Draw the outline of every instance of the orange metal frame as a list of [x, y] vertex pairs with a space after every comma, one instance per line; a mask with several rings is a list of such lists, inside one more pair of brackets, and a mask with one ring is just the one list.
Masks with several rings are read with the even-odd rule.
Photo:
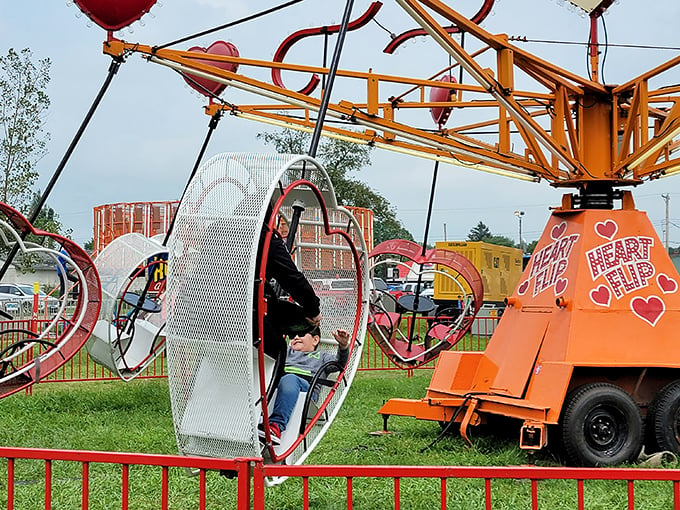
[[[680, 171], [680, 160], [673, 157], [678, 145], [674, 140], [680, 132], [680, 86], [650, 89], [650, 81], [680, 64], [679, 56], [621, 85], [608, 86], [565, 70], [511, 44], [506, 36], [490, 34], [439, 0], [396, 0], [453, 59], [475, 80], [474, 84], [442, 82], [437, 79], [452, 69], [446, 68], [426, 79], [338, 69], [337, 78], [353, 81], [351, 90], [362, 97], [330, 103], [327, 115], [346, 124], [323, 126], [324, 135], [527, 180], [545, 179], [554, 185], [578, 187], [593, 181], [607, 181], [619, 185], [634, 184]], [[330, 71], [322, 67], [182, 51], [129, 43], [111, 38], [104, 43], [104, 52], [121, 59], [134, 52], [191, 76], [209, 79], [251, 92], [269, 101], [261, 104], [234, 104], [214, 101], [205, 108], [210, 116], [222, 109], [243, 118], [310, 132], [317, 122], [311, 113], [319, 110], [322, 99], [210, 65], [211, 61], [238, 64], [239, 72], [253, 67], [323, 76]], [[475, 109], [482, 120], [432, 132], [397, 121], [396, 116], [414, 109], [437, 108]], [[472, 55], [467, 53], [432, 16], [426, 7], [481, 42], [486, 47]], [[427, 88], [448, 88], [453, 92], [451, 102], [429, 102], [424, 99]], [[379, 100], [381, 86], [401, 84], [405, 92], [385, 101]], [[515, 79], [518, 74], [536, 84], [533, 91], [515, 89]], [[495, 68], [486, 67], [480, 60], [489, 52], [495, 52]], [[474, 134], [478, 128], [494, 128], [497, 133], [493, 138]]]

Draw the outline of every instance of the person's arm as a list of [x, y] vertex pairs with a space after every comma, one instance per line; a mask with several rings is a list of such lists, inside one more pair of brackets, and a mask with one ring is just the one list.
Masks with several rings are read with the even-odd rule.
[[338, 344], [338, 349], [336, 357], [336, 361], [344, 368], [348, 360], [349, 352], [350, 335], [344, 330], [339, 329], [333, 333], [333, 335]]
[[316, 321], [320, 319], [319, 299], [303, 273], [299, 271], [292, 259], [279, 233], [274, 231], [270, 243], [266, 269], [267, 277], [274, 278], [285, 291], [298, 303], [303, 307], [306, 317]]

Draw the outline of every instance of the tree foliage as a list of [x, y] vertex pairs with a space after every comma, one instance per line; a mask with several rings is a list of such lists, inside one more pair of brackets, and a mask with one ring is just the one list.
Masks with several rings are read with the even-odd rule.
[[[324, 166], [333, 184], [338, 200], [344, 205], [371, 209], [374, 214], [374, 238], [376, 244], [389, 239], [402, 239], [413, 240], [412, 234], [406, 230], [397, 217], [396, 212], [388, 200], [364, 183], [348, 175], [351, 171], [359, 171], [362, 167], [370, 165], [370, 155], [371, 147], [337, 139], [323, 139], [317, 151], [317, 158]], [[307, 152], [310, 136], [305, 133], [288, 129], [275, 133], [260, 133], [256, 136], [267, 144], [272, 144], [279, 153], [303, 154]]]
[[50, 136], [43, 128], [43, 118], [50, 104], [46, 89], [50, 79], [49, 72], [51, 63], [49, 59], [43, 59], [34, 64], [32, 60], [32, 52], [27, 48], [17, 52], [10, 48], [6, 56], [0, 56], [0, 128], [2, 132], [0, 139], [0, 201], [22, 209], [31, 198], [31, 189], [38, 176], [35, 165], [47, 153], [46, 146]]
[[475, 226], [471, 229], [466, 240], [475, 242], [476, 241], [484, 241], [485, 238], [491, 237], [491, 232], [489, 228], [481, 221]]

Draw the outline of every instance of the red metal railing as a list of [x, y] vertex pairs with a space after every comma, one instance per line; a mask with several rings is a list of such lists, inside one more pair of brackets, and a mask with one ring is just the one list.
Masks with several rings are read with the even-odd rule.
[[[505, 467], [403, 466], [319, 465], [296, 466], [266, 465], [259, 463], [253, 467], [253, 510], [265, 510], [265, 478], [270, 477], [302, 478], [302, 498], [295, 508], [306, 509], [310, 508], [309, 480], [313, 478], [345, 478], [345, 504], [335, 500], [336, 507], [353, 508], [353, 502], [357, 493], [355, 480], [367, 478], [393, 479], [393, 509], [399, 510], [403, 504], [410, 508], [414, 504], [402, 500], [401, 481], [407, 479], [434, 479], [439, 481], [439, 508], [445, 510], [449, 502], [447, 496], [447, 481], [453, 479], [478, 479], [484, 482], [484, 509], [491, 510], [494, 503], [501, 505], [500, 497], [494, 498], [494, 489], [492, 481], [505, 480], [519, 481], [526, 480], [531, 484], [527, 501], [521, 502], [515, 501], [514, 508], [530, 508], [534, 510], [539, 509], [539, 482], [550, 480], [570, 480], [576, 482], [575, 501], [571, 502], [562, 500], [558, 502], [561, 508], [585, 509], [585, 481], [604, 480], [626, 482], [627, 509], [635, 509], [635, 481], [669, 481], [668, 497], [673, 503], [663, 506], [646, 506], [646, 508], [664, 508], [680, 510], [680, 469], [604, 468], [522, 467]], [[465, 495], [466, 507], [479, 508], [479, 502], [471, 493]], [[380, 503], [385, 504], [384, 498]]]
[[[266, 496], [279, 489], [267, 487], [266, 478], [287, 477], [290, 483], [301, 482], [302, 490], [288, 491], [286, 502], [289, 507], [307, 509], [313, 506], [310, 502], [310, 481], [336, 479], [345, 485], [333, 493], [335, 507], [351, 509], [361, 500], [375, 498], [375, 488], [366, 484], [382, 480], [391, 481], [392, 491], [380, 491], [380, 506], [397, 509], [422, 504], [422, 491], [408, 491], [403, 489], [409, 482], [428, 479], [435, 482], [428, 491], [428, 508], [458, 506], [451, 496], [455, 483], [470, 483], [479, 480], [479, 490], [468, 490], [463, 495], [466, 507], [491, 509], [512, 500], [511, 507], [533, 509], [553, 507], [547, 494], [554, 488], [545, 481], [574, 481], [573, 501], [565, 500], [562, 491], [557, 506], [582, 510], [586, 508], [586, 489], [601, 481], [618, 481], [624, 483], [606, 486], [608, 493], [620, 488], [616, 497], [630, 510], [634, 510], [638, 502], [642, 508], [669, 508], [680, 510], [680, 469], [534, 467], [530, 466], [507, 467], [409, 466], [316, 465], [295, 466], [263, 464], [261, 459], [225, 459], [92, 451], [75, 451], [0, 447], [0, 458], [6, 459], [6, 509], [11, 510], [25, 507], [26, 492], [31, 490], [30, 508], [39, 508], [39, 500], [43, 500], [45, 509], [62, 506], [87, 510], [95, 497], [111, 497], [112, 492], [118, 493], [114, 506], [103, 505], [99, 500], [95, 506], [126, 509], [140, 506], [131, 478], [142, 469], [158, 468], [152, 477], [147, 470], [142, 473], [146, 482], [140, 498], [153, 499], [154, 508], [187, 508], [206, 509], [210, 500], [220, 508], [265, 510]], [[654, 486], [655, 499], [652, 505], [642, 497], [636, 498], [636, 485], [640, 482], [667, 482], [660, 486]], [[234, 490], [224, 492], [224, 483], [206, 480], [208, 471], [226, 472], [236, 478]], [[32, 480], [20, 480], [16, 474], [24, 469], [23, 463], [44, 462], [41, 475], [32, 470]], [[197, 482], [187, 483], [187, 477], [170, 476], [170, 469], [181, 468], [198, 471]], [[151, 477], [159, 486], [151, 496], [148, 481]], [[63, 473], [69, 467], [74, 468], [65, 487]], [[104, 477], [108, 496], [103, 496], [99, 485]], [[508, 487], [503, 481], [513, 481], [514, 493], [508, 496]], [[68, 497], [57, 494], [60, 487], [68, 489]], [[290, 493], [295, 493], [299, 501], [290, 501]], [[109, 465], [104, 473], [101, 465]]]
[[[85, 510], [90, 508], [90, 485], [92, 480], [91, 471], [93, 467], [106, 464], [120, 466], [120, 477], [117, 482], [120, 489], [120, 507], [124, 510], [138, 505], [131, 504], [135, 495], [130, 483], [131, 467], [150, 466], [160, 468], [160, 484], [154, 502], [160, 503], [160, 509], [167, 510], [170, 506], [170, 468], [181, 468], [198, 472], [198, 489], [195, 502], [186, 504], [185, 508], [205, 510], [208, 497], [206, 474], [209, 470], [228, 472], [237, 478], [236, 500], [232, 502], [224, 501], [224, 507], [245, 510], [251, 508], [251, 464], [262, 459], [215, 459], [211, 458], [94, 451], [33, 449], [0, 447], [0, 458], [7, 458], [6, 503], [5, 509], [10, 510], [25, 508], [25, 503], [17, 502], [17, 488], [38, 483], [35, 479], [29, 482], [17, 480], [16, 475], [18, 461], [34, 459], [44, 461], [44, 477], [43, 484], [44, 506], [45, 510], [51, 510], [53, 503], [57, 506], [53, 482], [53, 462], [58, 461], [80, 464], [81, 483], [80, 494], [80, 508]], [[109, 490], [115, 482], [112, 476], [106, 476], [106, 483]], [[71, 500], [67, 508], [75, 508]], [[31, 501], [31, 507], [35, 508], [36, 501]], [[186, 499], [188, 494], [182, 494], [182, 499]]]

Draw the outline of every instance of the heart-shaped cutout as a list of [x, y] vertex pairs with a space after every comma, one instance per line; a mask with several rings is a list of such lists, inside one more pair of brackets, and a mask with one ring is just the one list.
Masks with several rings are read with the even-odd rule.
[[[185, 81], [194, 89], [207, 97], [218, 96], [226, 89], [226, 85], [209, 79], [187, 74], [184, 75]], [[188, 49], [189, 52], [204, 53], [215, 55], [238, 57], [239, 55], [238, 49], [231, 43], [223, 41], [216, 41], [207, 48], [196, 46]], [[238, 64], [202, 59], [198, 59], [199, 62], [210, 65], [217, 68], [233, 72], [237, 72]]]
[[553, 227], [551, 231], [551, 237], [554, 241], [558, 239], [563, 235], [566, 230], [567, 225], [566, 222], [561, 222], [560, 224]]
[[657, 283], [663, 292], [664, 294], [673, 293], [678, 289], [678, 285], [676, 281], [672, 278], [661, 272], [657, 277]]
[[658, 296], [651, 296], [648, 298], [636, 297], [631, 300], [631, 308], [635, 315], [647, 322], [652, 326], [654, 326], [665, 312], [665, 303]]
[[609, 307], [611, 300], [611, 293], [608, 287], [604, 285], [601, 285], [596, 288], [590, 291], [590, 298], [592, 302], [600, 306]]
[[95, 23], [106, 30], [113, 31], [119, 30], [129, 25], [140, 18], [149, 11], [156, 2], [156, 0], [75, 0], [75, 3], [81, 11]]
[[604, 222], [600, 222], [596, 223], [595, 228], [596, 233], [600, 236], [609, 240], [611, 240], [616, 234], [618, 230], [618, 225], [612, 220], [607, 220]]
[[528, 289], [529, 287], [529, 280], [527, 280], [521, 284], [518, 288], [517, 291], [519, 295], [524, 295]]

